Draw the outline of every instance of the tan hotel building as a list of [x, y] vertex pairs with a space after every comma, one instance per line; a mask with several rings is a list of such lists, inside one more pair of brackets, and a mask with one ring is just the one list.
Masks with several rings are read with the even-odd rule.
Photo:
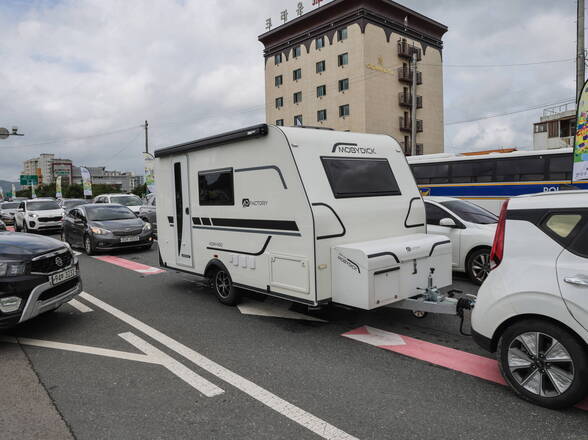
[[391, 135], [401, 143], [406, 153], [410, 155], [411, 115], [411, 75], [410, 62], [413, 52], [417, 53], [417, 154], [427, 154], [444, 152], [443, 100], [442, 37], [447, 30], [446, 26], [390, 0], [334, 0], [261, 35], [258, 39], [264, 44], [266, 101], [266, 115], [268, 124], [322, 126], [335, 129]]

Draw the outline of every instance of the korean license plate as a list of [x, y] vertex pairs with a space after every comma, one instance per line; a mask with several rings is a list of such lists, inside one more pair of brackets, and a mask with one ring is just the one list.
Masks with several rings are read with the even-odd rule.
[[124, 236], [120, 238], [121, 243], [132, 242], [139, 241], [140, 237], [138, 236]]
[[73, 267], [66, 270], [59, 272], [55, 274], [51, 275], [51, 284], [54, 285], [61, 283], [73, 278], [77, 275], [77, 268]]

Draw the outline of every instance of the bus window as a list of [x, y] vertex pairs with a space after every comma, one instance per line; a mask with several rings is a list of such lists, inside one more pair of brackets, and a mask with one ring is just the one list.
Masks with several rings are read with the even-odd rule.
[[454, 162], [450, 164], [451, 170], [451, 183], [468, 183], [473, 181], [473, 176], [476, 176], [473, 173], [472, 166], [474, 161], [466, 161], [462, 162]]
[[478, 160], [472, 161], [472, 175], [475, 182], [493, 182], [494, 178], [495, 160], [491, 159], [484, 159], [482, 160]]
[[430, 177], [428, 174], [428, 170], [426, 169], [431, 167], [430, 166], [424, 165], [412, 165], [411, 168], [417, 184], [426, 184], [430, 183]]
[[542, 155], [538, 157], [517, 158], [501, 159], [497, 160], [496, 177], [496, 182], [507, 182], [544, 180], [545, 159]]
[[437, 164], [429, 166], [428, 172], [430, 176], [430, 183], [432, 184], [449, 183], [449, 164], [437, 163]]
[[550, 155], [548, 158], [548, 171], [547, 180], [571, 180], [571, 158], [569, 154], [561, 155]]

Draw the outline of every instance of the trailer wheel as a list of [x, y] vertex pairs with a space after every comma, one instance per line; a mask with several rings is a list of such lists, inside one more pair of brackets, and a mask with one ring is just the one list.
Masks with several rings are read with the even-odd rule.
[[227, 270], [222, 268], [216, 270], [213, 274], [212, 278], [214, 291], [217, 298], [220, 302], [226, 305], [234, 306], [238, 304], [240, 300], [240, 295], [236, 288], [233, 285], [231, 277]]
[[414, 317], [418, 319], [422, 319], [426, 317], [428, 313], [423, 311], [421, 311], [413, 310], [412, 313]]

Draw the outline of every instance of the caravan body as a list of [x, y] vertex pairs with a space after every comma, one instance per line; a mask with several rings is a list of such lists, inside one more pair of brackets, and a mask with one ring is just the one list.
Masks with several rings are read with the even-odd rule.
[[440, 287], [451, 284], [451, 244], [445, 238], [426, 234], [424, 205], [408, 165], [398, 143], [389, 136], [294, 127], [288, 128], [264, 124], [156, 151], [158, 241], [162, 266], [209, 277], [220, 268], [229, 273], [234, 286], [289, 299], [311, 305], [334, 302], [365, 309], [371, 309], [417, 295], [419, 288], [426, 287], [430, 269], [435, 268], [435, 283]]

